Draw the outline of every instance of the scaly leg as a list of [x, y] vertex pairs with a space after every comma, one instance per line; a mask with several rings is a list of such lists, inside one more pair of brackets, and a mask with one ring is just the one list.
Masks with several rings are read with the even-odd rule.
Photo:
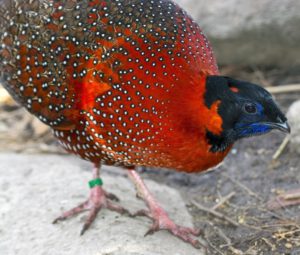
[[193, 238], [200, 235], [200, 231], [195, 229], [186, 227], [180, 226], [174, 223], [169, 217], [165, 210], [160, 206], [146, 186], [142, 179], [139, 175], [135, 170], [128, 170], [128, 175], [135, 185], [137, 191], [137, 195], [144, 200], [150, 211], [142, 210], [136, 213], [137, 216], [146, 216], [153, 220], [153, 224], [149, 231], [144, 235], [152, 234], [157, 231], [162, 230], [166, 230], [170, 232], [170, 233], [186, 242], [191, 243], [194, 247], [199, 248], [201, 247], [200, 243], [197, 239]]
[[110, 193], [107, 193], [102, 187], [102, 183], [99, 172], [100, 166], [95, 164], [93, 171], [93, 179], [90, 184], [91, 189], [89, 198], [84, 202], [72, 209], [63, 213], [60, 217], [56, 218], [53, 222], [54, 224], [58, 222], [66, 219], [88, 210], [89, 210], [89, 213], [81, 232], [81, 235], [83, 235], [87, 229], [91, 226], [101, 208], [106, 208], [112, 211], [118, 212], [119, 214], [130, 213], [122, 207], [111, 202], [110, 200], [117, 200], [116, 196]]

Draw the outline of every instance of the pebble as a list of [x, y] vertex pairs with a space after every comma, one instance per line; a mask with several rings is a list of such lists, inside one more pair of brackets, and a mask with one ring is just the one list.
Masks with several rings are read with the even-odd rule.
[[293, 149], [294, 150], [298, 153], [300, 154], [300, 100], [295, 102], [294, 102], [290, 107], [288, 111], [287, 116], [289, 123], [291, 127], [291, 145]]

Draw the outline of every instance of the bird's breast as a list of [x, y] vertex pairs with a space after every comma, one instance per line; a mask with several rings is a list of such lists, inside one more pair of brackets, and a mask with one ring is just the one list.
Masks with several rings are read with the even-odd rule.
[[[81, 103], [81, 118], [74, 130], [64, 131], [56, 131], [56, 135], [67, 149], [76, 153], [89, 160], [130, 166], [139, 165], [170, 168], [191, 172], [203, 171], [220, 163], [229, 151], [218, 153], [209, 152], [211, 147], [206, 138], [206, 131], [210, 130], [218, 135], [222, 130], [222, 120], [218, 114], [218, 101], [209, 108], [204, 103], [205, 83], [205, 76], [201, 73], [187, 81], [187, 72], [175, 72], [177, 80], [167, 77], [159, 82], [155, 79], [143, 80], [143, 74], [134, 73], [123, 75], [120, 84], [115, 84], [114, 86], [90, 101], [85, 102], [87, 95]], [[187, 68], [183, 64], [181, 68]], [[131, 65], [133, 69], [137, 67]], [[91, 91], [91, 96], [95, 95]]]

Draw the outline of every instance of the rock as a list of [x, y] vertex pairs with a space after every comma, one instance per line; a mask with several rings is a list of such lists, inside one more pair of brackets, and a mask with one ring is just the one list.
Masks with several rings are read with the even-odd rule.
[[2, 87], [1, 82], [0, 85], [0, 105], [2, 105], [6, 104], [10, 105], [14, 104], [14, 101], [13, 100], [7, 91]]
[[32, 120], [30, 124], [31, 124], [32, 130], [34, 134], [32, 134], [36, 137], [40, 137], [43, 136], [48, 133], [51, 132], [49, 127], [43, 123], [37, 118], [33, 116], [32, 115]]
[[209, 1], [203, 0], [175, 0], [193, 16], [207, 35], [212, 43], [220, 64], [251, 65], [261, 65], [285, 67], [290, 70], [292, 68], [300, 65], [300, 32], [299, 28], [300, 16], [300, 1], [296, 0], [253, 0], [249, 1], [233, 0], [222, 1], [218, 0], [213, 0]]
[[295, 102], [290, 106], [290, 107], [288, 111], [287, 116], [289, 123], [291, 127], [291, 144], [294, 149], [300, 154], [300, 100]]
[[283, 2], [282, 0], [253, 0], [249, 1], [233, 0], [222, 1], [218, 0], [211, 0], [209, 3], [205, 0], [176, 0], [179, 4], [185, 8], [197, 21], [201, 22], [201, 26], [212, 36], [225, 38], [234, 35], [237, 31], [246, 30], [265, 25], [275, 23], [278, 25], [283, 25], [287, 23], [292, 19], [296, 18], [300, 18], [300, 1], [296, 0], [287, 0]]
[[[161, 231], [151, 236], [143, 237], [151, 224], [150, 220], [143, 217], [133, 218], [122, 216], [106, 210], [101, 211], [91, 228], [84, 236], [79, 235], [84, 220], [85, 214], [76, 217], [56, 225], [51, 224], [52, 220], [64, 210], [69, 209], [86, 199], [88, 192], [87, 183], [91, 176], [90, 169], [90, 164], [67, 156], [63, 157], [55, 156], [35, 155], [0, 154], [0, 254], [13, 255], [23, 254], [50, 255], [133, 255], [187, 254], [191, 255], [202, 254], [200, 251], [172, 236], [167, 232]], [[119, 196], [121, 204], [132, 212], [145, 207], [143, 202], [136, 198], [133, 186], [124, 176], [125, 172], [119, 169], [112, 171], [105, 166], [102, 175], [106, 189]], [[192, 226], [192, 220], [179, 193], [172, 188], [147, 180], [147, 184], [176, 222], [181, 223], [187, 226]]]

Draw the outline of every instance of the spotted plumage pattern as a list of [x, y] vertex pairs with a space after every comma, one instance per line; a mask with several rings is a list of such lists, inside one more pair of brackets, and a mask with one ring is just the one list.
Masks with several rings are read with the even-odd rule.
[[139, 165], [173, 168], [188, 171], [200, 171], [218, 164], [226, 155], [228, 151], [212, 153], [205, 136], [207, 130], [216, 134], [221, 133], [222, 120], [217, 113], [218, 101], [209, 108], [204, 103], [205, 83], [205, 76], [218, 74], [218, 69], [210, 45], [197, 24], [179, 7], [174, 2], [167, 0], [94, 0], [89, 1], [69, 0], [65, 1], [21, 0], [1, 1], [9, 7], [2, 14], [0, 41], [0, 76], [4, 85], [16, 100], [42, 121], [53, 128], [55, 135], [67, 150], [95, 163], [115, 164], [129, 167]]

